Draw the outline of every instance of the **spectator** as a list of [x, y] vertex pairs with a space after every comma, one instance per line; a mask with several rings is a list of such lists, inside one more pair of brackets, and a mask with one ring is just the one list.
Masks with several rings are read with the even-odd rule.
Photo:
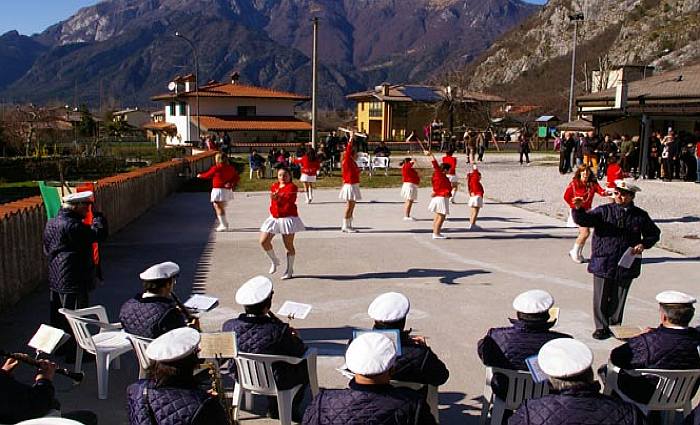
[[622, 137], [620, 148], [621, 160], [621, 165], [624, 172], [629, 172], [632, 165], [630, 159], [630, 155], [632, 154], [634, 146], [631, 140], [629, 135], [625, 134]]
[[520, 165], [523, 165], [523, 156], [525, 157], [527, 165], [531, 164], [530, 163], [529, 155], [530, 151], [530, 145], [529, 141], [525, 135], [521, 133], [518, 137], [518, 145], [520, 157], [519, 159]]
[[564, 134], [564, 138], [561, 143], [560, 152], [560, 165], [559, 170], [561, 174], [568, 173], [572, 171], [572, 154], [575, 148], [576, 142], [571, 131]]
[[[650, 139], [647, 169], [647, 178], [652, 179], [661, 178], [661, 171], [660, 164], [662, 147], [660, 137], [660, 133], [654, 132]], [[632, 165], [631, 169], [636, 167], [637, 162], [634, 162], [631, 157], [630, 161]], [[639, 138], [636, 136], [631, 140], [634, 142], [636, 137], [638, 142]]]
[[377, 157], [390, 157], [391, 153], [389, 149], [384, 141], [380, 141], [380, 144], [376, 147], [374, 151], [374, 155]]
[[485, 132], [480, 132], [477, 137], [476, 144], [477, 142], [476, 150], [477, 148], [477, 161], [479, 162], [483, 162], [483, 158], [485, 153], [487, 141]]
[[249, 156], [249, 164], [252, 170], [255, 174], [258, 179], [264, 178], [265, 172], [265, 159], [260, 155], [259, 155], [257, 150], [254, 148]]
[[695, 131], [696, 149], [695, 147], [696, 165], [696, 173], [697, 175], [695, 183], [700, 183], [700, 129], [696, 129]]
[[583, 138], [582, 143], [583, 163], [588, 166], [592, 167], [594, 173], [597, 175], [598, 167], [598, 152], [600, 141], [596, 136], [594, 131], [589, 131], [586, 137]]
[[678, 170], [679, 144], [674, 132], [670, 129], [662, 141], [662, 151], [661, 156], [664, 174], [663, 181], [672, 181], [673, 178], [678, 178]]

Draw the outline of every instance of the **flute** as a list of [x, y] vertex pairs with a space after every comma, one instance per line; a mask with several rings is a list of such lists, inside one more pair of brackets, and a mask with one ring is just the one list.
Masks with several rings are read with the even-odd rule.
[[[0, 356], [5, 356], [38, 368], [41, 369], [41, 365], [39, 361], [26, 354], [22, 353], [9, 353], [3, 350], [0, 350]], [[65, 368], [57, 368], [55, 372], [59, 374], [67, 377], [71, 379], [77, 383], [79, 383], [83, 380], [84, 376], [84, 372], [72, 372]]]
[[[174, 292], [171, 292], [171, 296], [173, 300], [176, 304], [178, 308], [183, 314], [186, 318], [187, 322], [193, 324], [197, 323], [198, 317], [193, 314], [190, 309], [185, 306], [176, 295]], [[198, 329], [198, 323], [196, 326]]]

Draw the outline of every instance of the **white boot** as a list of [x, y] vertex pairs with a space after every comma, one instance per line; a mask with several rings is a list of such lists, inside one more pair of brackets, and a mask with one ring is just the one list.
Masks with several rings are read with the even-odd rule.
[[217, 218], [219, 222], [219, 226], [215, 229], [217, 232], [221, 232], [229, 230], [228, 229], [228, 223], [226, 219], [225, 215], [217, 215]]
[[583, 257], [583, 253], [584, 245], [579, 245], [577, 253], [578, 253], [578, 258], [579, 258], [581, 263], [587, 262], [585, 261], [587, 260]]
[[291, 279], [293, 276], [293, 269], [295, 257], [294, 255], [287, 255], [287, 266], [284, 275], [280, 278], [284, 280]]
[[271, 266], [269, 270], [269, 274], [273, 274], [276, 272], [278, 265], [279, 267], [280, 262], [276, 255], [273, 248], [270, 250], [266, 250], [265, 252], [270, 259], [271, 261]]
[[310, 195], [308, 191], [306, 191], [304, 192], [305, 198], [305, 202], [306, 204], [310, 203]]
[[349, 220], [348, 218], [348, 223], [347, 232], [352, 233], [356, 233], [357, 231], [353, 226], [353, 220], [351, 217]]
[[569, 254], [572, 260], [576, 263], [581, 263], [583, 262], [583, 258], [581, 256], [581, 252], [583, 248], [583, 246], [575, 243], [573, 247], [569, 252]]
[[313, 188], [311, 187], [309, 188], [308, 197], [308, 203], [312, 203], [313, 199]]
[[341, 229], [342, 232], [348, 232], [349, 223], [349, 219], [345, 219], [344, 217], [343, 222]]

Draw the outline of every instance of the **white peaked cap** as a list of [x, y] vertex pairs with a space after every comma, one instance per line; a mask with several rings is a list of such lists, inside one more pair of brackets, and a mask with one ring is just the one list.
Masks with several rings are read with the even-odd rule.
[[272, 280], [264, 276], [256, 276], [247, 281], [240, 287], [236, 293], [235, 298], [236, 303], [244, 306], [255, 305], [267, 299], [271, 295], [273, 288]]
[[387, 371], [392, 367], [396, 354], [396, 350], [393, 342], [383, 334], [374, 332], [369, 332], [360, 335], [352, 341], [346, 352], [345, 359], [347, 368], [354, 373], [365, 375], [374, 375], [381, 374]]
[[593, 353], [585, 344], [577, 340], [570, 338], [559, 338], [550, 341], [543, 345], [538, 354], [538, 362], [540, 367], [544, 373], [551, 377], [558, 378], [564, 378], [574, 376], [579, 374], [591, 367], [593, 360]]
[[692, 296], [682, 292], [672, 290], [668, 290], [657, 294], [656, 299], [660, 304], [693, 304], [697, 302], [696, 298]]
[[140, 279], [146, 281], [165, 279], [171, 278], [178, 275], [180, 271], [179, 266], [175, 263], [170, 261], [166, 261], [152, 266], [147, 269], [139, 275]]
[[395, 292], [389, 292], [380, 295], [371, 303], [368, 309], [368, 313], [371, 318], [376, 321], [387, 322], [397, 321], [405, 318], [410, 310], [410, 301], [405, 295]]
[[641, 192], [641, 188], [631, 180], [625, 179], [626, 180], [619, 179], [614, 181], [616, 188], [630, 192]]
[[168, 362], [175, 361], [186, 357], [194, 352], [198, 346], [201, 338], [200, 333], [192, 328], [182, 327], [170, 331], [160, 336], [150, 343], [146, 351], [146, 356], [153, 361]]
[[74, 203], [85, 203], [92, 202], [93, 195], [94, 195], [92, 191], [84, 191], [72, 193], [62, 197], [62, 202], [71, 204]]
[[536, 289], [524, 292], [518, 295], [514, 300], [512, 305], [515, 310], [521, 313], [532, 314], [542, 313], [547, 311], [554, 305], [554, 300], [551, 294], [543, 290]]

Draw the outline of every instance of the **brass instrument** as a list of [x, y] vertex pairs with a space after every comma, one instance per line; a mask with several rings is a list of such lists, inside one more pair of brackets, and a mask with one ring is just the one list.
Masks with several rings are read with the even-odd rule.
[[218, 360], [217, 361], [207, 362], [203, 364], [208, 370], [209, 375], [211, 379], [211, 392], [215, 395], [225, 411], [227, 419], [227, 424], [234, 425], [234, 409], [233, 404], [228, 402], [222, 380]]
[[[22, 353], [9, 353], [3, 350], [0, 350], [0, 356], [8, 357], [35, 367], [40, 368], [41, 366], [39, 361], [26, 354]], [[72, 372], [65, 368], [58, 367], [55, 372], [58, 374], [65, 376], [77, 383], [79, 383], [83, 380], [84, 376], [84, 372]]]

